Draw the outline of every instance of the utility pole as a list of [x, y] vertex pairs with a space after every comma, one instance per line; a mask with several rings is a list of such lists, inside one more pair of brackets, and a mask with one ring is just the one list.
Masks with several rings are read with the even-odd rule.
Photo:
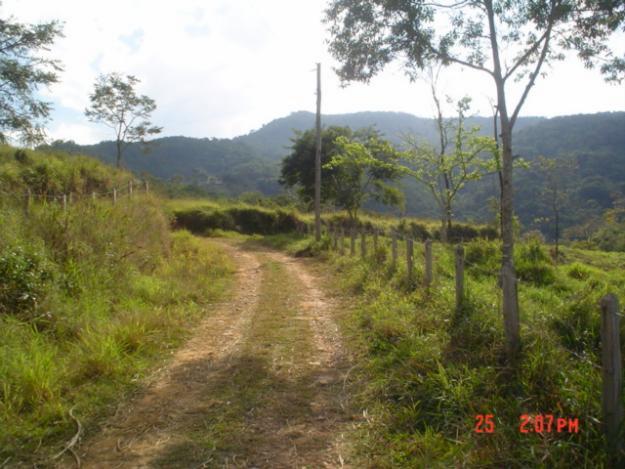
[[321, 107], [321, 89], [320, 74], [321, 64], [317, 62], [317, 95], [316, 118], [316, 142], [315, 165], [315, 197], [314, 201], [315, 219], [315, 240], [319, 241], [321, 237], [321, 224], [320, 209], [321, 187]]

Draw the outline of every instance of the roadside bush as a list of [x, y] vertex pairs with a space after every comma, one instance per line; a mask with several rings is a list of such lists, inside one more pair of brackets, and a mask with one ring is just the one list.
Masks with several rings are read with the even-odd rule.
[[425, 225], [413, 221], [409, 222], [405, 220], [401, 220], [397, 226], [397, 231], [401, 234], [405, 236], [411, 237], [415, 239], [423, 241], [427, 239], [431, 239], [432, 235]]
[[8, 247], [0, 251], [0, 313], [15, 314], [29, 313], [34, 311], [44, 294], [47, 282], [51, 279], [51, 273], [40, 256], [32, 253], [27, 253], [20, 247]]
[[174, 212], [174, 227], [186, 229], [197, 234], [206, 234], [212, 230], [218, 230], [236, 231], [246, 234], [275, 234], [295, 231], [298, 221], [297, 217], [293, 214], [282, 210], [270, 210], [257, 207], [229, 207], [219, 208], [205, 207], [180, 210]]
[[[475, 228], [468, 225], [454, 224], [448, 232], [447, 235], [449, 242], [461, 242], [474, 239], [479, 237], [479, 231]], [[440, 237], [440, 231], [439, 233], [439, 239]]]
[[478, 232], [480, 237], [489, 240], [494, 240], [500, 237], [497, 229], [493, 227], [489, 226], [485, 226], [487, 227], [483, 227], [479, 228]]

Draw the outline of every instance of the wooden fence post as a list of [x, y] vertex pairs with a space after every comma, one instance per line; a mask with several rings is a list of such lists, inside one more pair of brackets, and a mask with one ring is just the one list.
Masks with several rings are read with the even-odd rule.
[[432, 267], [432, 243], [430, 239], [427, 239], [424, 244], [425, 268], [424, 283], [427, 289], [431, 286], [433, 280]]
[[129, 180], [128, 183], [128, 197], [131, 198], [132, 198], [133, 192], [133, 185], [132, 180]]
[[406, 239], [406, 249], [407, 271], [407, 278], [408, 282], [412, 281], [414, 267], [413, 264], [413, 239]]
[[113, 204], [116, 204], [117, 200], [117, 191], [114, 187], [113, 189]]
[[464, 249], [462, 245], [458, 244], [455, 249], [455, 268], [456, 304], [456, 312], [460, 314], [464, 300]]
[[352, 228], [351, 231], [351, 238], [350, 243], [351, 241], [350, 248], [350, 255], [353, 256], [355, 255], [356, 234], [356, 232], [355, 228]]
[[366, 258], [367, 253], [366, 238], [366, 231], [363, 229], [361, 232], [361, 256], [363, 259]]
[[62, 200], [63, 206], [63, 210], [66, 211], [67, 211], [67, 194], [63, 194]]
[[96, 200], [96, 192], [94, 191], [92, 191], [91, 198], [92, 196], [92, 201], [95, 202]]
[[623, 420], [622, 385], [622, 374], [619, 317], [620, 311], [618, 299], [614, 294], [608, 294], [602, 298], [600, 303], [601, 311], [601, 340], [603, 383], [602, 401], [604, 430], [606, 435], [608, 446], [609, 467], [622, 467], [623, 459], [621, 452], [623, 445], [620, 431]]
[[392, 259], [392, 263], [393, 269], [395, 269], [397, 265], [397, 252], [398, 254], [397, 247], [397, 235], [395, 231], [392, 231], [391, 243]]

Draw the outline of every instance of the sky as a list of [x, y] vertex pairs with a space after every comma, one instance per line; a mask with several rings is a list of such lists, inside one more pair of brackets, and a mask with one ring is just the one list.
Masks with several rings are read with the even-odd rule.
[[[43, 98], [53, 103], [54, 109], [47, 127], [49, 139], [71, 140], [85, 144], [113, 138], [109, 127], [88, 122], [83, 113], [98, 74], [114, 72], [134, 75], [141, 80], [138, 91], [155, 99], [158, 107], [153, 116], [153, 122], [164, 128], [162, 135], [181, 135], [193, 137], [231, 137], [248, 133], [275, 119], [299, 110], [315, 111], [315, 63], [322, 63], [322, 112], [331, 114], [364, 111], [401, 111], [429, 118], [433, 111], [427, 84], [419, 81], [410, 83], [399, 63], [390, 65], [368, 84], [352, 84], [343, 88], [333, 70], [337, 65], [327, 51], [327, 31], [321, 20], [327, 0], [110, 0], [106, 1], [66, 0], [3, 0], [0, 9], [2, 17], [12, 15], [17, 21], [33, 23], [56, 19], [63, 22], [64, 37], [57, 40], [48, 54], [61, 60], [64, 68], [58, 83], [40, 91]], [[557, 65], [546, 78], [538, 80], [521, 112], [525, 116], [551, 116], [625, 110], [625, 85], [607, 85], [597, 71], [587, 70], [573, 58]], [[493, 84], [484, 74], [454, 66], [444, 72], [440, 81], [441, 91], [457, 99], [466, 94], [473, 96], [473, 113], [489, 115]], [[625, 37], [621, 34], [618, 45], [625, 44]], [[511, 96], [520, 91], [512, 88]]]

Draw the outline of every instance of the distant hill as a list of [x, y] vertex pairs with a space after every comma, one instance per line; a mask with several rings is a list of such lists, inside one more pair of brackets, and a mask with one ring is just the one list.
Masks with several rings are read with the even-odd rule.
[[[201, 186], [215, 193], [234, 195], [247, 191], [258, 191], [271, 196], [281, 191], [278, 181], [280, 161], [287, 154], [294, 132], [314, 127], [314, 114], [301, 111], [275, 120], [248, 134], [231, 139], [168, 137], [153, 140], [149, 154], [144, 154], [139, 145], [130, 145], [124, 158], [127, 167], [136, 172], [147, 172], [164, 179], [174, 178]], [[546, 118], [534, 117], [519, 118], [515, 130], [513, 152], [531, 161], [537, 156], [574, 158], [579, 166], [574, 192], [568, 203], [570, 210], [563, 212], [564, 226], [575, 224], [612, 206], [615, 200], [625, 196], [625, 112], [615, 112]], [[323, 126], [342, 125], [358, 128], [373, 126], [395, 143], [400, 142], [402, 134], [409, 133], [432, 142], [436, 141], [434, 120], [396, 112], [361, 112], [351, 114], [325, 115], [322, 119]], [[548, 217], [548, 209], [539, 194], [544, 182], [534, 169], [515, 172], [515, 209], [525, 227], [537, 227], [548, 233], [544, 220]], [[468, 186], [461, 195], [457, 209], [458, 218], [485, 222], [494, 215], [487, 200], [497, 194], [497, 183], [493, 176]], [[413, 183], [404, 184], [408, 213], [421, 216], [437, 216], [435, 205], [425, 189]], [[57, 142], [52, 146], [72, 152], [92, 155], [113, 163], [115, 149], [113, 141], [83, 146], [68, 142]], [[492, 118], [472, 117], [467, 121], [467, 126], [480, 126], [482, 134], [492, 135]]]
[[[348, 126], [354, 129], [366, 127], [374, 127], [393, 143], [400, 143], [402, 135], [408, 134], [417, 136], [433, 143], [438, 141], [434, 119], [418, 117], [411, 114], [399, 112], [360, 112], [346, 114], [322, 115], [322, 126]], [[288, 116], [276, 119], [248, 134], [234, 138], [233, 141], [243, 142], [254, 148], [264, 158], [271, 160], [280, 160], [288, 154], [290, 142], [295, 130], [301, 131], [313, 128], [315, 124], [315, 116], [312, 112], [299, 111], [293, 113]], [[480, 117], [472, 117], [467, 119], [467, 126], [479, 126], [484, 135], [493, 135], [493, 127], [492, 118]], [[517, 132], [547, 119], [539, 117], [524, 117], [519, 119], [516, 128]]]
[[[314, 113], [300, 111], [275, 120], [248, 134], [230, 139], [175, 137], [166, 137], [152, 140], [148, 154], [139, 145], [130, 144], [124, 155], [124, 165], [137, 173], [146, 172], [163, 179], [178, 178], [185, 181], [205, 186], [218, 193], [237, 194], [246, 191], [258, 191], [268, 194], [273, 194], [281, 190], [277, 182], [280, 161], [288, 154], [291, 141], [297, 131], [304, 131], [314, 126]], [[410, 133], [432, 142], [436, 142], [436, 134], [433, 120], [405, 113], [391, 112], [361, 112], [349, 114], [323, 115], [322, 122], [324, 126], [340, 125], [354, 128], [375, 127], [394, 143], [399, 143], [403, 134]], [[109, 163], [114, 163], [115, 147], [114, 142], [107, 141], [91, 145], [78, 145], [70, 141], [58, 141], [51, 146], [73, 153], [81, 153], [95, 156]], [[480, 126], [485, 134], [492, 135], [492, 118], [475, 117], [468, 120], [468, 124]], [[518, 125], [519, 129], [543, 121], [543, 118], [520, 118]]]
[[[137, 144], [130, 144], [124, 153], [123, 164], [129, 169], [137, 173], [148, 173], [165, 180], [176, 179], [201, 186], [217, 194], [236, 194], [247, 191], [259, 191], [266, 194], [274, 194], [280, 190], [277, 180], [278, 170], [275, 162], [269, 162], [262, 158], [257, 150], [243, 141], [239, 140], [208, 138], [201, 139], [177, 136], [160, 138], [151, 141], [147, 149]], [[91, 155], [114, 165], [116, 148], [113, 140], [91, 145], [78, 145], [70, 141], [52, 143], [52, 147], [70, 152]]]

